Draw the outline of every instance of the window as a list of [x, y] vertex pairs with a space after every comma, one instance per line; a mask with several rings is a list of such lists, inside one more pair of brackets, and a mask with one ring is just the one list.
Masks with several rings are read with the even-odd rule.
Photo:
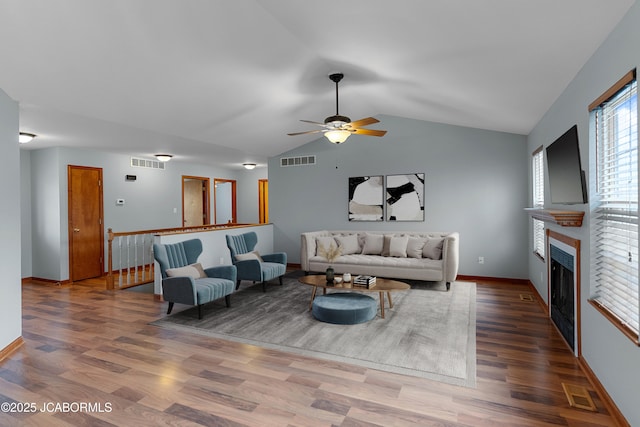
[[594, 202], [591, 208], [591, 225], [592, 263], [591, 302], [621, 330], [638, 344], [639, 315], [638, 271], [639, 262], [638, 253], [638, 138], [637, 115], [637, 87], [634, 70], [617, 83], [616, 91], [609, 90], [607, 97], [591, 107], [595, 136], [595, 181]]
[[[533, 198], [533, 207], [541, 209], [544, 208], [544, 179], [543, 156], [543, 148], [542, 146], [532, 153]], [[533, 230], [533, 252], [544, 259], [545, 255], [545, 228], [543, 220], [532, 218]]]

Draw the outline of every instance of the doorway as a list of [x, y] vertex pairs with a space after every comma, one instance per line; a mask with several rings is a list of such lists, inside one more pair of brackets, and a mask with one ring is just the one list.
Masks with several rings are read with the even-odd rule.
[[210, 224], [210, 205], [209, 200], [210, 186], [210, 182], [209, 178], [192, 176], [182, 176], [182, 189], [183, 201], [182, 205], [183, 217], [183, 227], [192, 227]]
[[214, 200], [215, 224], [222, 224], [237, 223], [236, 196], [236, 181], [233, 180], [214, 178]]
[[258, 179], [258, 189], [259, 221], [260, 224], [265, 224], [269, 222], [268, 205], [268, 179]]
[[69, 273], [71, 282], [103, 276], [104, 271], [104, 240], [103, 209], [102, 168], [97, 168], [68, 165], [68, 225], [69, 257]]

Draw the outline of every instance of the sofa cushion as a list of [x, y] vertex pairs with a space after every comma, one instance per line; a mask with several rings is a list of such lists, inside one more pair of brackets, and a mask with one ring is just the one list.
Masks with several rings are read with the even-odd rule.
[[407, 252], [408, 236], [393, 236], [390, 240], [390, 245], [389, 252], [390, 256], [395, 257], [400, 257], [407, 258]]
[[335, 240], [338, 244], [341, 249], [341, 254], [344, 255], [359, 253], [361, 252], [360, 246], [358, 241], [358, 237], [355, 233], [351, 235], [339, 236], [335, 236]]
[[380, 255], [385, 256], [390, 256], [390, 251], [391, 239], [393, 236], [393, 234], [385, 234], [383, 240], [383, 248], [380, 254]]
[[442, 253], [444, 240], [436, 238], [428, 238], [423, 249], [423, 257], [437, 260], [442, 259]]
[[[415, 259], [415, 258], [386, 257], [379, 255], [374, 255], [352, 254], [353, 255], [342, 256], [335, 261], [332, 265], [334, 268], [342, 270], [339, 266], [346, 265], [355, 265], [367, 267], [383, 267], [407, 269], [425, 269], [438, 270], [442, 269], [443, 260], [434, 260], [426, 258]], [[314, 264], [317, 263], [327, 264], [326, 258], [318, 257], [311, 257], [310, 262]], [[378, 276], [382, 277], [384, 276], [378, 273]], [[357, 273], [360, 274], [368, 274], [366, 273]], [[391, 275], [386, 277], [393, 277]]]
[[182, 267], [167, 269], [166, 273], [168, 277], [191, 277], [195, 279], [203, 278], [207, 277], [200, 263], [196, 263]]
[[409, 237], [407, 244], [407, 256], [413, 258], [419, 259], [423, 257], [423, 249], [427, 240], [424, 238], [413, 237]]
[[328, 251], [332, 246], [337, 247], [337, 244], [333, 236], [322, 236], [316, 238], [316, 255], [322, 255], [323, 250], [324, 251]]
[[383, 249], [384, 237], [382, 234], [377, 234], [365, 233], [364, 246], [361, 254], [370, 255], [380, 255]]

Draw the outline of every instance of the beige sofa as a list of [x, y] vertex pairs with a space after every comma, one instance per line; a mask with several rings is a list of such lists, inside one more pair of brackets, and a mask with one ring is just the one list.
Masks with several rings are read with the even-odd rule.
[[[324, 272], [330, 265], [339, 274], [347, 273], [372, 275], [380, 277], [432, 281], [445, 281], [447, 291], [457, 275], [459, 262], [459, 233], [397, 231], [393, 232], [371, 231], [323, 231], [306, 232], [301, 234], [301, 268], [306, 272]], [[340, 255], [332, 261], [326, 258], [327, 250], [332, 244], [340, 249]]]

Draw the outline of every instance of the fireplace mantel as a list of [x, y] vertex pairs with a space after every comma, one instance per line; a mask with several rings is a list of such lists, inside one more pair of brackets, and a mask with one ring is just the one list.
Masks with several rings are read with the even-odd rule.
[[531, 208], [526, 208], [526, 210], [532, 217], [543, 221], [550, 222], [566, 227], [582, 227], [583, 218], [585, 213], [584, 211], [564, 210], [555, 210]]

